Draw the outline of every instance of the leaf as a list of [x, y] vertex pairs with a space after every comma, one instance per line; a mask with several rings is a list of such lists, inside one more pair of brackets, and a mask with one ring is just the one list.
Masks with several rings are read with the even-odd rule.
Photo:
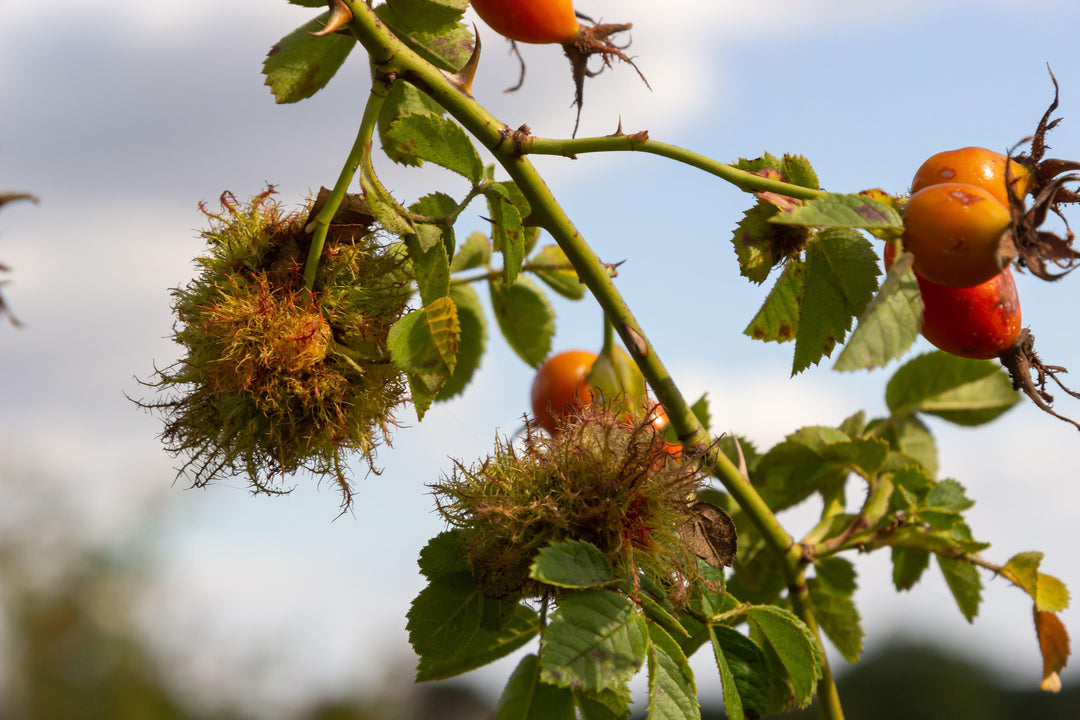
[[432, 580], [458, 573], [469, 573], [469, 567], [464, 555], [465, 550], [459, 532], [451, 530], [440, 533], [430, 540], [421, 551], [418, 562], [421, 572], [428, 580]]
[[541, 680], [562, 687], [579, 687], [589, 692], [622, 686], [641, 669], [649, 643], [646, 623], [630, 600], [615, 592], [601, 589], [589, 589], [567, 595], [560, 600], [560, 606], [552, 615], [541, 642]]
[[1044, 612], [1036, 610], [1034, 615], [1036, 630], [1043, 661], [1043, 680], [1040, 686], [1042, 690], [1050, 692], [1060, 692], [1061, 684], [1059, 675], [1066, 665], [1071, 652], [1069, 636], [1064, 626], [1058, 617], [1052, 613]]
[[[393, 30], [395, 35], [421, 56], [425, 60], [444, 70], [456, 72], [464, 66], [473, 52], [474, 39], [469, 28], [458, 23], [432, 31], [409, 25], [410, 16], [402, 16], [387, 2], [376, 7], [376, 15]], [[420, 21], [425, 26], [429, 26], [430, 22], [423, 20], [424, 8], [419, 9]]]
[[806, 582], [815, 611], [815, 615], [823, 631], [843, 657], [851, 663], [857, 662], [860, 658], [864, 642], [864, 633], [859, 612], [850, 595], [841, 593], [817, 578], [811, 578]]
[[1032, 597], [1037, 611], [1058, 612], [1067, 608], [1069, 600], [1068, 591], [1064, 584], [1055, 577], [1038, 572], [1043, 556], [1039, 551], [1015, 554], [1004, 566], [1003, 573]]
[[385, 134], [387, 140], [393, 144], [396, 152], [412, 156], [418, 160], [417, 165], [424, 161], [430, 161], [477, 183], [483, 179], [483, 163], [465, 132], [456, 122], [433, 113], [407, 115], [398, 118], [390, 124]]
[[911, 270], [911, 256], [907, 253], [893, 265], [876, 295], [859, 318], [858, 323], [848, 342], [834, 364], [834, 370], [849, 371], [881, 367], [906, 352], [914, 342], [920, 332], [922, 312], [922, 301], [916, 278]]
[[918, 581], [929, 564], [930, 554], [926, 549], [910, 547], [891, 547], [891, 554], [893, 569], [892, 577], [894, 585], [898, 591], [910, 590]]
[[832, 194], [806, 201], [787, 210], [783, 210], [771, 219], [772, 223], [822, 227], [865, 228], [889, 228], [902, 231], [903, 222], [898, 212], [890, 205], [861, 194]]
[[419, 660], [416, 678], [417, 682], [443, 679], [465, 673], [493, 662], [521, 648], [537, 635], [540, 625], [538, 615], [528, 607], [515, 603], [509, 616], [494, 628], [481, 627], [468, 642], [449, 655], [431, 655], [423, 657]]
[[378, 127], [381, 146], [385, 154], [395, 162], [416, 167], [422, 164], [422, 160], [410, 152], [408, 144], [399, 147], [397, 141], [392, 140], [388, 134], [391, 124], [399, 118], [414, 114], [442, 114], [443, 108], [408, 82], [395, 82], [390, 87], [379, 116]]
[[744, 331], [744, 335], [766, 342], [785, 342], [795, 339], [799, 326], [801, 303], [805, 282], [805, 263], [800, 260], [792, 260], [787, 265], [756, 315]]
[[810, 234], [806, 229], [794, 228], [774, 224], [769, 221], [780, 211], [775, 207], [762, 202], [747, 210], [733, 233], [732, 240], [742, 275], [757, 284], [763, 283], [773, 268], [787, 257], [797, 255], [798, 250], [804, 246]]
[[796, 703], [801, 706], [808, 704], [813, 694], [816, 682], [822, 676], [821, 657], [809, 629], [792, 613], [774, 605], [751, 606], [747, 611], [748, 620], [775, 653], [791, 681]]
[[503, 281], [508, 285], [513, 285], [523, 265], [525, 254], [525, 234], [519, 209], [513, 202], [508, 191], [501, 184], [487, 185], [484, 192], [487, 199], [492, 223], [492, 236], [494, 248], [503, 254]]
[[650, 623], [648, 629], [650, 640], [648, 654], [648, 683], [649, 691], [648, 720], [690, 720], [701, 717], [693, 674], [686, 657], [676, 641], [661, 626]]
[[[674, 636], [677, 636], [683, 640], [690, 638], [690, 634], [675, 616], [665, 607], [652, 598], [647, 592], [639, 593], [638, 601], [647, 618], [663, 627]], [[665, 603], [670, 605], [669, 600]]]
[[830, 591], [843, 595], [852, 595], [857, 588], [855, 567], [851, 562], [843, 558], [833, 556], [818, 560], [815, 564], [815, 571], [817, 579], [826, 585]]
[[491, 281], [489, 285], [494, 314], [501, 331], [511, 348], [530, 366], [538, 367], [548, 355], [555, 330], [553, 309], [543, 292], [528, 278], [519, 278], [514, 284], [508, 287], [500, 281]]
[[457, 573], [440, 577], [429, 583], [417, 596], [410, 607], [407, 626], [410, 642], [420, 658], [427, 657], [451, 656], [470, 641], [479, 629], [483, 609], [484, 597], [477, 589], [475, 583], [467, 573]]
[[574, 699], [571, 690], [554, 686], [540, 681], [539, 657], [535, 654], [527, 654], [519, 663], [511, 675], [494, 708], [494, 720], [574, 720]]
[[963, 485], [954, 479], [948, 478], [936, 483], [931, 489], [923, 503], [923, 507], [945, 512], [960, 513], [976, 504], [967, 497]]
[[[928, 427], [915, 415], [904, 415], [896, 418], [881, 432], [877, 436], [887, 440], [894, 451], [894, 458], [900, 466], [908, 464], [909, 459], [917, 462], [931, 479], [936, 475], [938, 467], [936, 442]], [[867, 430], [877, 432], [878, 425], [884, 421], [872, 421]]]
[[748, 717], [759, 717], [765, 713], [772, 686], [766, 659], [760, 648], [745, 636], [729, 627], [721, 626], [709, 626], [709, 633], [721, 681], [726, 715], [731, 720], [746, 720], [748, 711], [753, 714]]
[[561, 248], [557, 245], [549, 245], [544, 247], [529, 260], [529, 265], [537, 276], [550, 287], [562, 296], [572, 300], [578, 300], [585, 296], [586, 289]]
[[475, 290], [470, 285], [456, 285], [451, 288], [449, 296], [456, 306], [460, 330], [460, 335], [456, 360], [453, 371], [436, 395], [436, 400], [445, 401], [463, 392], [478, 368], [484, 353], [486, 338], [486, 324], [479, 298]]
[[404, 241], [412, 263], [422, 303], [427, 306], [448, 295], [450, 288], [450, 279], [449, 260], [444, 244], [437, 241], [426, 250], [422, 249], [419, 236], [415, 234], [404, 235]]
[[579, 689], [573, 690], [575, 700], [582, 714], [582, 720], [627, 720], [630, 716], [630, 693], [628, 687], [624, 685], [616, 689], [607, 689], [597, 693], [587, 693]]
[[273, 46], [263, 64], [263, 73], [266, 77], [264, 85], [269, 86], [276, 102], [280, 104], [297, 102], [313, 95], [327, 84], [344, 62], [356, 43], [356, 39], [351, 35], [334, 33], [324, 36], [315, 36], [311, 34], [319, 31], [329, 16], [329, 12], [324, 12], [314, 19], [296, 29]]
[[403, 23], [413, 30], [428, 33], [436, 33], [454, 26], [462, 18], [464, 11], [468, 4], [468, 0], [388, 0], [388, 3]]
[[977, 570], [971, 563], [937, 555], [938, 564], [960, 610], [969, 623], [977, 616], [981, 598], [982, 583]]
[[[710, 424], [711, 420], [708, 403], [708, 395], [704, 394], [691, 406], [691, 410], [702, 426], [707, 432], [710, 428]], [[677, 437], [669, 439], [677, 441]]]
[[491, 247], [489, 238], [482, 233], [474, 232], [469, 235], [465, 242], [459, 247], [452, 260], [450, 266], [451, 273], [455, 273], [489, 264], [491, 259]]
[[706, 502], [696, 502], [690, 508], [691, 519], [677, 528], [679, 535], [683, 542], [692, 552], [711, 566], [718, 569], [731, 565], [737, 550], [737, 532], [733, 520], [725, 510]]
[[604, 554], [591, 543], [575, 540], [569, 540], [550, 544], [541, 549], [530, 568], [530, 578], [549, 585], [567, 588], [585, 588], [601, 586], [612, 581], [611, 568]]
[[753, 478], [763, 498], [773, 510], [780, 510], [800, 502], [814, 492], [823, 492], [843, 482], [850, 471], [856, 471], [865, 477], [873, 477], [887, 458], [889, 450], [887, 442], [878, 438], [850, 438], [840, 431], [826, 427], [805, 427], [789, 435], [761, 458], [753, 472]]
[[877, 287], [876, 277], [879, 273], [876, 254], [866, 239], [856, 231], [844, 229], [829, 229], [819, 234], [807, 245], [806, 275], [794, 356], [792, 376], [817, 363], [824, 356], [829, 356], [836, 345], [842, 342], [851, 326], [852, 318], [862, 313], [870, 301]]
[[1017, 403], [1021, 396], [1013, 389], [1007, 374], [995, 362], [961, 358], [939, 351], [919, 355], [899, 368], [888, 382], [885, 401], [894, 417], [923, 411], [960, 425], [971, 426], [989, 422]]
[[410, 312], [398, 320], [391, 328], [388, 338], [388, 344], [393, 362], [407, 375], [414, 405], [421, 420], [439, 390], [453, 372], [456, 361], [460, 332], [456, 305], [450, 297], [443, 297], [423, 308]]

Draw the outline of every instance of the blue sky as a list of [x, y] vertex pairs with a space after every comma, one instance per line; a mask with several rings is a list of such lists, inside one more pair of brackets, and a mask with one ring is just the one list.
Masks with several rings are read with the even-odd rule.
[[[168, 290], [190, 279], [201, 219], [196, 206], [228, 189], [244, 197], [274, 182], [287, 203], [334, 181], [355, 132], [368, 81], [358, 52], [326, 91], [297, 106], [275, 106], [258, 73], [267, 48], [312, 13], [279, 0], [165, 3], [100, 0], [66, 7], [63, 23], [42, 16], [40, 2], [0, 0], [0, 190], [26, 189], [41, 197], [41, 205], [9, 205], [0, 214], [0, 260], [14, 269], [3, 292], [27, 327], [0, 326], [0, 480], [37, 476], [39, 484], [11, 486], [52, 503], [37, 515], [100, 544], [133, 535], [151, 538], [157, 576], [141, 618], [183, 681], [227, 684], [240, 668], [257, 668], [255, 683], [268, 703], [284, 703], [315, 688], [379, 683], [411, 662], [403, 629], [405, 605], [421, 586], [414, 560], [425, 539], [442, 529], [426, 487], [450, 467], [448, 456], [469, 461], [486, 453], [496, 432], [512, 432], [521, 422], [532, 372], [493, 335], [479, 376], [462, 398], [432, 411], [421, 425], [407, 412], [376, 477], [357, 470], [357, 509], [338, 520], [335, 491], [302, 478], [289, 498], [251, 498], [240, 480], [188, 491], [155, 438], [160, 426], [124, 398], [141, 392], [133, 378], [174, 360]], [[604, 20], [634, 20], [634, 57], [654, 88], [649, 92], [629, 68], [617, 67], [588, 82], [580, 135], [648, 129], [651, 136], [724, 160], [790, 151], [808, 156], [827, 190], [904, 192], [917, 166], [933, 152], [974, 144], [1004, 150], [1031, 132], [1050, 99], [1049, 63], [1061, 84], [1063, 125], [1050, 137], [1054, 155], [1080, 158], [1080, 68], [1073, 48], [1080, 7], [1073, 1], [1025, 2], [694, 1], [580, 0], [577, 9]], [[750, 199], [715, 179], [653, 156], [596, 155], [536, 162], [582, 233], [606, 261], [624, 260], [618, 285], [686, 394], [710, 393], [716, 431], [735, 430], [767, 446], [804, 423], [836, 423], [859, 408], [881, 413], [887, 372], [838, 375], [825, 366], [789, 380], [790, 347], [753, 343], [740, 334], [766, 293], [738, 276], [729, 236]], [[992, 560], [1035, 549], [1047, 551], [1044, 569], [1080, 587], [1080, 566], [1068, 555], [1080, 502], [1074, 471], [1075, 429], [1022, 406], [981, 432], [961, 431], [938, 424], [943, 473], [964, 482], [978, 503], [970, 518], [976, 534], [993, 542]], [[1028, 605], [1021, 592], [988, 577], [982, 616], [969, 627], [936, 576], [902, 597], [890, 590], [886, 555], [860, 560], [860, 595], [870, 649], [894, 635], [942, 638], [968, 653], [994, 657], [1011, 681], [1033, 687], [1040, 672]], [[527, 121], [537, 135], [565, 136], [573, 126], [566, 61], [556, 47], [525, 47], [529, 76], [520, 93], [504, 94], [517, 72], [500, 39], [483, 31], [486, 45], [474, 95], [513, 128]], [[1021, 303], [1046, 361], [1080, 366], [1080, 349], [1064, 310], [1075, 304], [1077, 279], [1049, 286], [1021, 277]], [[594, 306], [561, 302], [556, 348], [599, 346], [600, 314]], [[440, 171], [402, 169], [383, 164], [379, 172], [400, 197], [412, 199], [447, 181]], [[703, 692], [715, 692], [706, 663], [697, 663]], [[505, 664], [482, 676], [493, 684], [510, 673]], [[812, 520], [812, 508], [792, 514], [795, 528]], [[463, 221], [462, 234], [485, 227], [479, 217]]]

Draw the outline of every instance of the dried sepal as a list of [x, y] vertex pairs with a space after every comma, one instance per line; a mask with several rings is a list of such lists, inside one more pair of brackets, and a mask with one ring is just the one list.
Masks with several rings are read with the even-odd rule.
[[1065, 392], [1075, 398], [1080, 398], [1080, 393], [1067, 388], [1057, 376], [1067, 372], [1066, 367], [1047, 365], [1039, 358], [1034, 348], [1034, 337], [1028, 329], [1023, 329], [1011, 348], [998, 358], [1009, 373], [1014, 389], [1023, 393], [1045, 412], [1080, 429], [1080, 423], [1053, 410], [1054, 396], [1046, 390], [1047, 379], [1052, 380]]

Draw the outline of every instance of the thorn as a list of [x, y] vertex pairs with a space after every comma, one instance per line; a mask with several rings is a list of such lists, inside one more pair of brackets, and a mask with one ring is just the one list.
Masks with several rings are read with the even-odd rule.
[[750, 479], [747, 465], [743, 451], [737, 437], [733, 435], [732, 437], [738, 457], [738, 470], [746, 482], [751, 482]]
[[459, 72], [451, 74], [443, 73], [451, 83], [467, 96], [472, 97], [471, 88], [479, 62], [481, 49], [481, 40], [475, 22], [473, 26], [475, 42], [469, 59]]
[[343, 0], [329, 0], [329, 6], [330, 14], [322, 30], [312, 33], [313, 36], [320, 37], [328, 35], [336, 32], [343, 27], [353, 19], [353, 14]]

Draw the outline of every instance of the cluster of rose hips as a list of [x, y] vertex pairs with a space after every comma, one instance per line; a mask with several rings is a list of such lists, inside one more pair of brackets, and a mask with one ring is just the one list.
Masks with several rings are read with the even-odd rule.
[[[1065, 185], [1080, 180], [1074, 173], [1080, 163], [1043, 158], [1045, 132], [1057, 123], [1048, 119], [1056, 104], [1056, 97], [1031, 140], [1031, 153], [1013, 158], [984, 148], [970, 147], [939, 153], [928, 159], [916, 172], [904, 211], [903, 248], [913, 255], [913, 267], [924, 306], [921, 333], [939, 349], [969, 359], [999, 359], [1009, 373], [1015, 387], [1045, 411], [1080, 428], [1080, 424], [1052, 410], [1053, 396], [1044, 389], [1048, 378], [1073, 397], [1080, 397], [1055, 377], [1066, 369], [1044, 364], [1035, 353], [1033, 335], [1021, 325], [1021, 311], [1011, 263], [1044, 280], [1058, 280], [1077, 266], [1080, 255], [1072, 246], [1073, 235], [1066, 222], [1067, 235], [1063, 238], [1040, 228], [1050, 212], [1063, 218], [1059, 205], [1080, 201], [1080, 197]], [[890, 243], [884, 252], [887, 269], [894, 262], [898, 248]]]
[[[1022, 165], [997, 152], [982, 148], [970, 147], [934, 154], [916, 172], [911, 189], [912, 194], [904, 210], [903, 248], [914, 255], [913, 266], [924, 305], [922, 333], [934, 346], [958, 356], [981, 359], [996, 358], [1015, 344], [1021, 332], [1021, 310], [1010, 262], [1016, 254], [1011, 233], [1010, 195], [1023, 197], [1031, 176]], [[891, 267], [897, 251], [891, 243], [885, 250], [886, 267]]]

